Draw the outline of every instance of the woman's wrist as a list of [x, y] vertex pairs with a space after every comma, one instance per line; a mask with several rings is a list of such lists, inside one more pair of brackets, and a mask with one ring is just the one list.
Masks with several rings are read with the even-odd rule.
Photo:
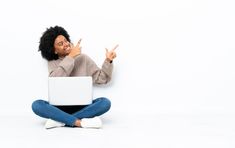
[[114, 60], [111, 60], [107, 58], [106, 57], [106, 61], [110, 63], [114, 62], [112, 61]]

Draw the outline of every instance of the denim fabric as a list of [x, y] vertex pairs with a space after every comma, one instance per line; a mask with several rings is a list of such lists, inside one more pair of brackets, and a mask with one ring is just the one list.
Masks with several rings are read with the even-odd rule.
[[93, 100], [92, 104], [91, 104], [72, 114], [67, 113], [57, 107], [50, 104], [49, 103], [48, 101], [41, 100], [37, 100], [32, 103], [32, 109], [35, 114], [39, 116], [44, 118], [48, 118], [64, 123], [69, 126], [74, 126], [74, 124], [77, 119], [88, 118], [93, 118], [91, 117], [99, 116], [103, 114], [109, 110], [111, 106], [111, 103], [109, 99], [102, 97], [101, 97], [94, 100]]

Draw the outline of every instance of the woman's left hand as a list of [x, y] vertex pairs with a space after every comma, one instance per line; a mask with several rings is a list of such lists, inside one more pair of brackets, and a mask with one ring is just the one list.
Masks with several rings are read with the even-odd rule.
[[113, 49], [109, 51], [106, 47], [106, 60], [111, 61], [113, 61], [114, 58], [116, 58], [116, 54], [115, 49], [120, 45], [116, 45]]

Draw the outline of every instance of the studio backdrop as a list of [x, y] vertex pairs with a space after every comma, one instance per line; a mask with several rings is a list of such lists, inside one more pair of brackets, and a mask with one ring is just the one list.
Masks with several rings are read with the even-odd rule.
[[100, 67], [105, 59], [105, 48], [112, 49], [115, 45], [120, 44], [116, 51], [117, 57], [114, 61], [114, 68], [112, 80], [109, 84], [100, 86], [94, 85], [94, 97], [107, 96], [112, 102], [112, 109], [109, 114], [117, 113], [140, 114], [235, 114], [235, 104], [235, 43], [235, 2], [231, 0], [158, 0], [118, 1], [112, 0], [88, 1], [70, 0], [66, 1], [60, 0], [42, 0], [38, 1], [24, 0], [10, 0], [1, 2], [0, 9], [0, 33], [1, 52], [0, 63], [1, 72], [0, 79], [0, 105], [0, 115], [32, 115], [31, 104], [35, 99], [47, 99], [47, 79], [48, 75], [47, 64], [38, 51], [39, 40], [42, 34], [48, 27], [58, 25], [64, 27], [70, 35], [74, 44], [81, 38], [82, 53], [88, 54]]

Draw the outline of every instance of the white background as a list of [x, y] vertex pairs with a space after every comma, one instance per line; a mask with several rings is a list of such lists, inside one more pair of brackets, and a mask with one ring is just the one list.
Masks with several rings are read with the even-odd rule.
[[[118, 148], [122, 147], [177, 148], [235, 148], [235, 143], [235, 96], [234, 92], [235, 88], [235, 44], [235, 0], [128, 0], [98, 0], [68, 0], [64, 1], [60, 0], [8, 0], [0, 3], [0, 90], [0, 120], [0, 147], [78, 147], [87, 147]], [[103, 124], [103, 129], [63, 128], [57, 128], [46, 131], [43, 127], [45, 120], [33, 114], [30, 104], [37, 99], [47, 99], [47, 64], [38, 51], [39, 39], [47, 27], [59, 25], [65, 28], [70, 35], [73, 43], [82, 38], [82, 52], [88, 55], [100, 66], [105, 58], [105, 47], [110, 49], [118, 43], [117, 56], [114, 62], [113, 80], [106, 86], [95, 86], [95, 97], [104, 96], [109, 98], [112, 102], [112, 107], [110, 111], [101, 117]]]
[[36, 99], [47, 99], [47, 69], [46, 61], [42, 59], [38, 51], [39, 40], [42, 34], [48, 27], [58, 25], [64, 27], [70, 35], [73, 43], [82, 38], [82, 52], [89, 55], [100, 67], [105, 57], [105, 47], [110, 49], [118, 43], [117, 56], [114, 62], [114, 69], [112, 81], [108, 85], [95, 87], [95, 96], [106, 96], [112, 100], [112, 109], [109, 114], [116, 112], [144, 114], [148, 113], [169, 114], [235, 114], [235, 96], [234, 92], [235, 88], [235, 43], [235, 2], [231, 0], [159, 0], [116, 1], [104, 0], [95, 1], [61, 0], [52, 1], [46, 0], [35, 1], [27, 0], [9, 0], [0, 3], [0, 39], [1, 49], [0, 66], [1, 70], [0, 83], [0, 98], [1, 102], [0, 115], [12, 114], [19, 115], [32, 114], [31, 103]]

